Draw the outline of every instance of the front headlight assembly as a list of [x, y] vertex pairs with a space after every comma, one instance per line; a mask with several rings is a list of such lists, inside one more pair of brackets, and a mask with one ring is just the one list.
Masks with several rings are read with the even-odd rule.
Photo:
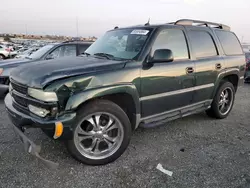
[[57, 102], [58, 100], [58, 98], [55, 92], [46, 92], [42, 90], [32, 88], [28, 88], [28, 95], [36, 99], [46, 102]]

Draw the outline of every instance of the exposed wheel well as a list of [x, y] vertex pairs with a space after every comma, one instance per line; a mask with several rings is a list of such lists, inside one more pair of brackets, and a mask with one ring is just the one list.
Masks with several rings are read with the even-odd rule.
[[104, 96], [92, 99], [89, 100], [80, 105], [77, 109], [81, 108], [82, 106], [88, 104], [86, 103], [92, 102], [95, 100], [102, 99], [111, 101], [115, 103], [123, 109], [123, 110], [127, 115], [131, 123], [132, 127], [132, 129], [135, 129], [136, 123], [136, 107], [133, 98], [129, 94], [123, 93], [120, 93], [116, 94], [106, 95]]
[[236, 93], [238, 87], [238, 83], [239, 79], [238, 75], [234, 74], [230, 75], [229, 75], [223, 78], [223, 80], [225, 80], [231, 82], [233, 85]]

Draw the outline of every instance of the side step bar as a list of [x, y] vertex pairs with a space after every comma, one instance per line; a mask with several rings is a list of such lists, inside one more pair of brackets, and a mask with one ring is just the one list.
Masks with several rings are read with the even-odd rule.
[[199, 113], [204, 111], [210, 108], [211, 101], [207, 101], [205, 102], [196, 104], [196, 105], [189, 106], [182, 108], [170, 111], [165, 113], [161, 115], [158, 115], [154, 117], [147, 118], [143, 118], [140, 124], [140, 127], [147, 128], [156, 127], [173, 120], [185, 117], [190, 115]]

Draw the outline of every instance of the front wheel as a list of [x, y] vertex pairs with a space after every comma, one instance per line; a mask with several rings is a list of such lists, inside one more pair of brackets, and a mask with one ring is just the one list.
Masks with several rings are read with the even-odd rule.
[[206, 111], [208, 116], [213, 117], [219, 119], [223, 119], [227, 117], [232, 109], [234, 103], [235, 95], [235, 90], [233, 85], [232, 84], [232, 83], [224, 81], [225, 82], [222, 82], [214, 98], [210, 109]]
[[78, 120], [73, 130], [73, 135], [74, 135], [72, 140], [67, 141], [67, 147], [72, 156], [81, 162], [90, 165], [103, 165], [112, 162], [122, 155], [122, 154], [126, 149], [129, 143], [131, 135], [131, 125], [127, 115], [119, 106], [114, 103], [110, 101], [104, 100], [98, 100], [88, 104], [81, 109], [77, 112]]

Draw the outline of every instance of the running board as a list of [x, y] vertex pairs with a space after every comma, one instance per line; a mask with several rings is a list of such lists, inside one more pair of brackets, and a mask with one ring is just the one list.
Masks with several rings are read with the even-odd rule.
[[194, 105], [190, 107], [183, 108], [167, 112], [168, 113], [164, 113], [164, 115], [160, 115], [152, 118], [146, 118], [142, 119], [141, 124], [140, 122], [140, 127], [147, 128], [156, 127], [168, 122], [174, 120], [185, 117], [190, 115], [199, 113], [204, 111], [210, 108], [210, 103], [206, 103], [208, 102], [205, 103]]

